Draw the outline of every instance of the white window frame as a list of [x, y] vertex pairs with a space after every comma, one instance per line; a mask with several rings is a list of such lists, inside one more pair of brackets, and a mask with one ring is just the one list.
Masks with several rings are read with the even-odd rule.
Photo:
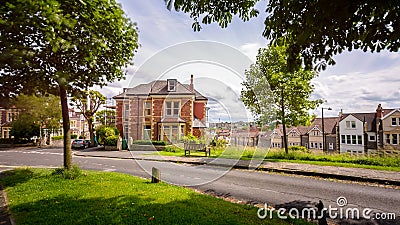
[[352, 121], [348, 120], [350, 121], [346, 121], [346, 128], [349, 129], [356, 129], [356, 121]]
[[391, 126], [400, 126], [400, 118], [396, 117], [392, 117], [391, 120], [392, 118]]
[[124, 103], [124, 120], [127, 121], [129, 120], [130, 109], [129, 104], [130, 103]]
[[374, 142], [376, 142], [376, 138], [375, 135], [369, 135], [369, 141]]
[[341, 135], [341, 144], [346, 144], [346, 135]]
[[[165, 117], [179, 117], [181, 108], [181, 103], [178, 99], [177, 101], [165, 101], [164, 106], [164, 113]], [[176, 109], [175, 105], [176, 107], [175, 103], [178, 103], [178, 107]], [[171, 104], [171, 108], [168, 107], [169, 102]], [[170, 110], [170, 113], [167, 112]]]
[[172, 79], [168, 79], [167, 82], [167, 86], [168, 86], [167, 88], [169, 92], [173, 92], [176, 91], [177, 81], [178, 80]]
[[[392, 134], [391, 137], [391, 144], [394, 145], [398, 145], [399, 144], [398, 135], [399, 134]], [[395, 142], [396, 140], [396, 144]]]
[[332, 150], [333, 150], [333, 146], [334, 148], [333, 143], [329, 143], [329, 149]]
[[144, 116], [151, 116], [151, 113], [152, 105], [151, 101], [145, 101], [144, 104], [144, 108], [143, 106], [144, 110]]

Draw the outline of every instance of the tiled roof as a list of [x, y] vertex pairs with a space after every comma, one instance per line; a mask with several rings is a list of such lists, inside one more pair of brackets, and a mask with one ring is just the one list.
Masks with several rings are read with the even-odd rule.
[[[324, 133], [328, 134], [332, 134], [336, 133], [336, 128], [335, 128], [340, 119], [339, 117], [324, 117]], [[312, 121], [311, 128], [316, 126], [317, 127], [321, 130], [322, 130], [322, 118], [316, 118]]]
[[[286, 134], [288, 135], [290, 131], [294, 130], [302, 135], [304, 135], [311, 131], [314, 127], [319, 128], [317, 129], [322, 130], [322, 118], [316, 118], [311, 122], [312, 123], [308, 126], [287, 127], [286, 128]], [[329, 134], [335, 134], [336, 132], [336, 127], [339, 121], [339, 117], [324, 117], [324, 133]], [[282, 124], [279, 124], [277, 128], [273, 129], [279, 134], [277, 135], [283, 136], [283, 128]]]
[[183, 119], [179, 117], [165, 117], [161, 119], [161, 123], [184, 123], [187, 122]]
[[[113, 97], [116, 98], [123, 98], [132, 95], [177, 95], [188, 94], [190, 95], [194, 93], [190, 91], [190, 85], [188, 84], [183, 84], [178, 81], [177, 80], [176, 90], [172, 92], [173, 91], [168, 91], [168, 89], [167, 80], [158, 80], [145, 84], [141, 84], [132, 88], [128, 88], [122, 93], [116, 96]], [[194, 90], [194, 92], [196, 100], [207, 100], [207, 98], [201, 94], [196, 90]]]

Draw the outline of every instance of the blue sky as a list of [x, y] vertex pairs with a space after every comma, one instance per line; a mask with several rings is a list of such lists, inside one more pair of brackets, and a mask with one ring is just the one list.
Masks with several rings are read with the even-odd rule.
[[[141, 46], [133, 59], [134, 65], [128, 68], [128, 75], [125, 81], [115, 82], [102, 89], [103, 93], [111, 97], [121, 92], [123, 87], [130, 87], [156, 79], [163, 79], [174, 77], [184, 83], [189, 83], [190, 73], [195, 75], [195, 88], [199, 91], [213, 99], [210, 103], [210, 119], [215, 121], [220, 119], [224, 121], [235, 120], [245, 120], [249, 115], [238, 100], [243, 79], [244, 70], [254, 61], [259, 47], [266, 47], [268, 42], [261, 34], [264, 28], [263, 22], [265, 18], [264, 10], [266, 5], [266, 1], [260, 1], [257, 6], [260, 10], [260, 16], [244, 23], [235, 16], [228, 28], [223, 29], [215, 24], [207, 25], [202, 25], [203, 29], [199, 32], [194, 32], [191, 27], [192, 21], [189, 16], [181, 12], [167, 10], [163, 0], [117, 0], [130, 19], [138, 24], [139, 32], [139, 42]], [[379, 53], [365, 53], [361, 51], [344, 52], [344, 53], [335, 57], [336, 65], [322, 72], [313, 81], [316, 90], [313, 96], [325, 99], [324, 107], [332, 107], [332, 111], [323, 112], [327, 116], [336, 116], [341, 109], [345, 112], [373, 112], [380, 102], [384, 108], [400, 108], [400, 53], [383, 52]], [[166, 52], [163, 61], [177, 62], [176, 64], [160, 71], [150, 70], [143, 72], [147, 64], [153, 60], [155, 55]], [[232, 70], [232, 63], [228, 66], [207, 61], [208, 57], [212, 58], [216, 55], [233, 62], [242, 56], [228, 48], [233, 48], [250, 59], [248, 60], [243, 59], [238, 62], [241, 66]], [[220, 47], [214, 48], [207, 46], [194, 49], [188, 48], [181, 50], [176, 46], [186, 46], [192, 42], [198, 40], [219, 44]], [[202, 55], [204, 61], [191, 61], [181, 56], [189, 56], [194, 53]], [[160, 69], [155, 62], [152, 69]], [[320, 108], [313, 113], [320, 114]], [[172, 61], [182, 57], [182, 61]]]

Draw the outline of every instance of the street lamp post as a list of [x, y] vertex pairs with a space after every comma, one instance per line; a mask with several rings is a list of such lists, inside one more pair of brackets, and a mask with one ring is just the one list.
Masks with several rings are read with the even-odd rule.
[[323, 152], [326, 152], [326, 145], [325, 147], [326, 139], [324, 127], [324, 109], [331, 110], [333, 109], [329, 107], [330, 108], [326, 108], [322, 107], [322, 134], [323, 138], [322, 142], [323, 146]]

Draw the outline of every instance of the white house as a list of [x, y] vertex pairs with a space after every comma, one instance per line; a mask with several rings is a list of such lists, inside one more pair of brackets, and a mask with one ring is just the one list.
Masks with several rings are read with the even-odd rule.
[[343, 114], [339, 123], [339, 131], [340, 153], [351, 153], [362, 154], [366, 153], [364, 149], [376, 149], [376, 141], [377, 137], [376, 130], [376, 113], [353, 113], [349, 114]]

